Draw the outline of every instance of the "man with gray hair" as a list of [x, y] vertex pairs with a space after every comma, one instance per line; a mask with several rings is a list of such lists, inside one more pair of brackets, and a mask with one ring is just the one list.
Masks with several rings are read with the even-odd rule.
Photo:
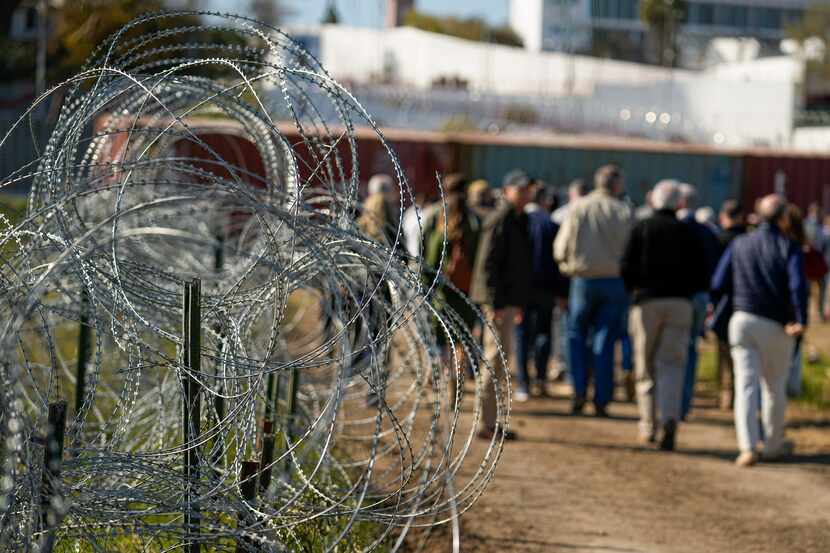
[[679, 183], [678, 188], [680, 196], [677, 217], [694, 231], [702, 244], [704, 255], [703, 265], [706, 271], [705, 285], [698, 289], [692, 297], [693, 317], [692, 324], [687, 341], [688, 351], [685, 372], [682, 411], [682, 419], [685, 420], [691, 410], [694, 394], [698, 361], [698, 341], [704, 330], [705, 319], [710, 299], [708, 291], [708, 285], [721, 254], [721, 250], [717, 235], [708, 227], [698, 222], [695, 218], [695, 211], [698, 206], [697, 190], [693, 185], [686, 183]]
[[677, 181], [663, 180], [656, 185], [650, 197], [654, 211], [651, 216], [636, 223], [627, 242], [621, 263], [621, 274], [634, 303], [630, 313], [629, 324], [634, 347], [637, 396], [640, 415], [639, 438], [642, 444], [656, 443], [658, 430], [663, 430], [659, 447], [667, 452], [674, 449], [677, 425], [681, 417], [682, 396], [688, 339], [692, 321], [692, 296], [697, 290], [708, 287], [708, 275], [705, 270], [703, 249], [699, 239], [691, 228], [678, 220], [675, 213], [682, 199]]
[[[737, 237], [721, 258], [712, 281], [713, 293], [732, 296], [734, 313], [729, 321], [728, 334], [735, 375], [735, 424], [740, 454], [735, 462], [740, 466], [749, 468], [761, 459], [774, 460], [791, 454], [793, 444], [785, 440], [786, 386], [796, 337], [802, 335], [807, 325], [807, 289], [802, 248], [786, 236], [788, 221], [786, 214], [787, 203], [783, 197], [774, 194], [761, 198], [757, 210], [762, 222], [756, 231]], [[761, 403], [764, 437], [763, 458], [757, 450], [761, 437], [757, 411]]]
[[595, 414], [600, 417], [607, 416], [607, 406], [613, 395], [614, 345], [621, 335], [624, 313], [628, 305], [628, 298], [620, 274], [620, 261], [633, 219], [631, 211], [627, 204], [619, 199], [624, 190], [624, 180], [622, 172], [618, 166], [611, 164], [599, 168], [595, 175], [595, 191], [574, 203], [558, 233], [554, 243], [554, 256], [563, 274], [572, 277], [569, 299], [568, 344], [569, 361], [574, 389], [572, 413], [578, 415], [582, 413], [586, 401], [590, 356], [588, 350], [589, 337], [593, 330], [594, 390]]

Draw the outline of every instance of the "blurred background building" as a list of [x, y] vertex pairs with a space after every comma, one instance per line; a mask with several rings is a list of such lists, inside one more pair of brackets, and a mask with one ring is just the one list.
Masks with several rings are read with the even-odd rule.
[[[786, 27], [798, 24], [811, 1], [806, 0], [689, 0], [682, 2], [627, 0], [511, 0], [510, 5], [510, 24], [523, 39], [526, 48], [532, 51], [548, 50], [611, 56], [632, 61], [658, 61], [653, 54], [653, 33], [643, 15], [645, 5], [671, 5], [679, 11], [675, 38], [682, 47], [678, 64], [689, 67], [705, 66], [707, 51], [713, 40], [725, 37], [752, 39], [768, 53], [780, 52], [780, 43], [786, 36]], [[666, 28], [656, 30], [664, 34], [672, 31]]]

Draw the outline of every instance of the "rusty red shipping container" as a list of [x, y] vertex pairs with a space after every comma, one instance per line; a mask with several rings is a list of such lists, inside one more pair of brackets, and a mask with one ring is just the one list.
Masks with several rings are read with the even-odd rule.
[[830, 212], [830, 157], [816, 154], [802, 155], [763, 153], [754, 152], [744, 155], [743, 162], [742, 189], [742, 200], [748, 208], [752, 207], [759, 198], [771, 193], [781, 193], [803, 210], [807, 209], [808, 205], [815, 202], [822, 206], [825, 212]]

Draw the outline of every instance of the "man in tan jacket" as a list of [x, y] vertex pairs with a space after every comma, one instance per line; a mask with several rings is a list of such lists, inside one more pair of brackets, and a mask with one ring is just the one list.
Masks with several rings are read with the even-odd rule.
[[[622, 333], [628, 298], [620, 273], [620, 262], [633, 222], [631, 208], [618, 198], [624, 192], [624, 177], [617, 165], [606, 165], [597, 170], [595, 177], [595, 191], [574, 203], [557, 235], [554, 245], [554, 256], [562, 273], [572, 277], [569, 302], [568, 339], [569, 362], [574, 387], [573, 414], [581, 414], [585, 405], [588, 385], [588, 366], [592, 357], [594, 368], [594, 403], [597, 416], [607, 416], [607, 404], [612, 400], [613, 390], [614, 344]], [[588, 340], [592, 334], [593, 356], [588, 352]]]

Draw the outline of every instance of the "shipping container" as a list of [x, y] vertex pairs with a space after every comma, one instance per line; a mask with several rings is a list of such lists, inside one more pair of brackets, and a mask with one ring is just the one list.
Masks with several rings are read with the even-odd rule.
[[818, 155], [798, 155], [775, 153], [756, 152], [744, 155], [742, 197], [745, 205], [751, 208], [759, 197], [772, 193], [782, 193], [790, 200], [805, 211], [810, 203], [815, 202], [822, 206], [825, 213], [830, 213], [830, 157]]
[[460, 169], [472, 178], [486, 178], [492, 185], [499, 186], [503, 175], [513, 168], [523, 169], [531, 175], [556, 186], [565, 187], [573, 179], [580, 178], [590, 183], [597, 168], [608, 163], [617, 163], [625, 172], [627, 192], [635, 203], [643, 202], [647, 191], [659, 180], [669, 177], [698, 187], [701, 205], [709, 205], [718, 208], [724, 200], [740, 196], [741, 157], [731, 152], [720, 152], [709, 149], [674, 145], [657, 145], [643, 141], [633, 141], [627, 145], [622, 139], [614, 141], [585, 139], [550, 140], [527, 144], [517, 144], [513, 141], [500, 141], [496, 143], [487, 143], [465, 140], [462, 136], [459, 140]]

